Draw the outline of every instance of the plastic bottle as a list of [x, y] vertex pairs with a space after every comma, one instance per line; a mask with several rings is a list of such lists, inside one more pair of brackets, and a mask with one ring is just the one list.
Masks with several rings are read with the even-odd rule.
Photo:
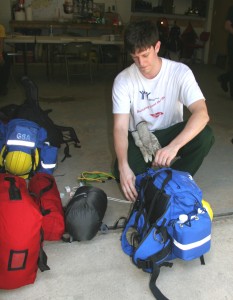
[[177, 222], [178, 224], [182, 224], [188, 221], [188, 215], [184, 214], [180, 214], [182, 215], [179, 215], [179, 220]]

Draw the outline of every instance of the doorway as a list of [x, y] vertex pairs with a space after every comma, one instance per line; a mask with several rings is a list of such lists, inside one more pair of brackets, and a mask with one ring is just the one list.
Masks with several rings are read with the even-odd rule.
[[211, 30], [211, 34], [209, 56], [209, 63], [212, 64], [216, 64], [220, 66], [218, 67], [225, 68], [226, 66], [226, 61], [227, 49], [226, 45], [227, 41], [227, 35], [228, 35], [224, 28], [224, 24], [228, 9], [232, 4], [233, 6], [232, 0], [224, 0], [224, 4], [223, 1], [215, 0], [214, 3], [213, 8], [213, 12]]

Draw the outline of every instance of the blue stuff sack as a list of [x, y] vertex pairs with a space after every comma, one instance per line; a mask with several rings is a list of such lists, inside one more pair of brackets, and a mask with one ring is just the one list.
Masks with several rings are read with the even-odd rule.
[[31, 149], [40, 148], [42, 147], [44, 142], [45, 142], [47, 137], [47, 133], [45, 129], [37, 124], [31, 121], [29, 121], [22, 119], [14, 119], [10, 121], [9, 122], [6, 127], [6, 144], [8, 148], [8, 151], [21, 151], [25, 152], [29, 154], [31, 153]]
[[39, 172], [46, 173], [52, 175], [56, 167], [57, 159], [58, 148], [56, 147], [51, 146], [45, 143], [41, 149], [40, 154], [40, 167], [38, 171]]
[[22, 176], [24, 178], [30, 178], [38, 171], [45, 173], [52, 174], [56, 166], [58, 148], [50, 146], [47, 140], [47, 131], [36, 123], [35, 122], [22, 119], [12, 119], [6, 124], [0, 126], [0, 143], [1, 149], [0, 162], [1, 172], [8, 172], [14, 175]]

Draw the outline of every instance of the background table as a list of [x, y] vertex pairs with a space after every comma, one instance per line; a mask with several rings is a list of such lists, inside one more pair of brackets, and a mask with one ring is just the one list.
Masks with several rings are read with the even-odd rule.
[[[117, 45], [123, 49], [124, 45], [123, 40], [119, 39], [119, 35], [105, 35], [98, 37], [88, 37], [64, 36], [58, 35], [60, 36], [54, 36], [52, 35], [48, 36], [12, 35], [8, 35], [5, 39], [5, 44], [12, 45], [19, 44], [23, 46], [23, 57], [24, 71], [24, 75], [28, 74], [27, 46], [30, 44], [32, 45], [43, 44], [46, 46], [46, 72], [49, 80], [51, 76], [51, 62], [53, 58], [53, 45], [63, 45], [72, 42], [90, 42], [94, 45], [99, 45], [97, 46], [106, 45]], [[125, 63], [123, 60], [123, 66]], [[122, 59], [125, 60], [125, 58]]]

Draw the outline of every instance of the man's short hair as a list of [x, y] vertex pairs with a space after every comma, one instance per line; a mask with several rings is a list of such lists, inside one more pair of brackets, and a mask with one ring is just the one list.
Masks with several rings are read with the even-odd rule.
[[159, 38], [158, 32], [157, 28], [156, 23], [146, 20], [148, 21], [131, 22], [126, 28], [124, 34], [124, 42], [126, 51], [130, 53], [135, 53], [137, 50], [142, 51], [147, 49], [154, 45], [158, 42]]

